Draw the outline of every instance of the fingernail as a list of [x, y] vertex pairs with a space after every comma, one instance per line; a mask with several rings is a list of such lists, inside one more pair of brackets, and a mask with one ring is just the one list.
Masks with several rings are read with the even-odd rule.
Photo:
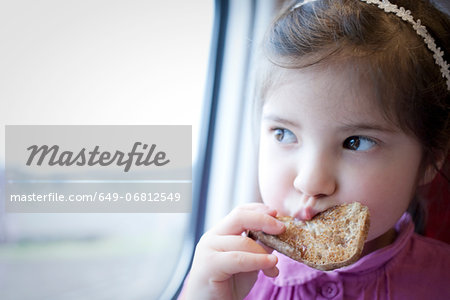
[[271, 215], [274, 214], [272, 215], [276, 215], [277, 212], [276, 209], [270, 208], [268, 208], [268, 212], [267, 213]]
[[283, 222], [279, 221], [277, 221], [277, 225], [280, 229], [285, 227], [285, 224]]
[[276, 263], [278, 259], [274, 254], [270, 254], [269, 257], [268, 256], [270, 262], [272, 263]]

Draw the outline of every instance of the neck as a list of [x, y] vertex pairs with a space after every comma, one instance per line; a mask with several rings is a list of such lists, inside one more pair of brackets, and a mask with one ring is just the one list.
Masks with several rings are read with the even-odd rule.
[[397, 236], [397, 233], [394, 228], [389, 229], [387, 232], [373, 240], [370, 241], [365, 244], [362, 254], [362, 256], [364, 256], [368, 254], [391, 244], [394, 242]]

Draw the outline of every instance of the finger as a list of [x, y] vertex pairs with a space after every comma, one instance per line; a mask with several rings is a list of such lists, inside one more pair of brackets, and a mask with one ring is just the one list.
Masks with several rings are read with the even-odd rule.
[[248, 237], [237, 235], [221, 235], [219, 236], [215, 236], [210, 238], [208, 242], [211, 248], [215, 249], [217, 251], [244, 251], [254, 253], [266, 254], [270, 254], [273, 250], [269, 247], [269, 251], [266, 251], [263, 246], [255, 241]]
[[216, 226], [213, 230], [216, 234], [221, 235], [237, 235], [247, 230], [263, 231], [269, 234], [279, 234], [283, 232], [285, 228], [285, 224], [279, 221], [272, 215], [265, 213], [243, 209], [234, 209], [230, 214], [225, 217], [223, 221]]
[[267, 214], [274, 217], [277, 216], [277, 210], [266, 205], [262, 203], [246, 203], [248, 204], [244, 204], [240, 205], [233, 209], [234, 210], [230, 213], [233, 213], [237, 211], [248, 211], [257, 212], [265, 214]]
[[279, 275], [279, 269], [275, 266], [273, 267], [268, 269], [264, 269], [263, 272], [266, 276], [271, 277], [275, 277]]
[[232, 251], [230, 252], [224, 252], [220, 253], [217, 260], [220, 265], [220, 268], [225, 274], [224, 278], [231, 276], [231, 275], [243, 272], [248, 272], [269, 269], [273, 268], [277, 262], [277, 257], [272, 254], [258, 254], [239, 251]]
[[269, 254], [273, 252], [274, 250], [274, 249], [268, 246], [267, 246], [261, 242], [260, 241], [256, 241], [258, 245], [260, 245], [265, 251], [265, 252]]
[[277, 215], [277, 211], [274, 209], [262, 203], [245, 203], [247, 204], [243, 204], [235, 208], [236, 209], [248, 210], [256, 212], [266, 213], [272, 216], [276, 216]]

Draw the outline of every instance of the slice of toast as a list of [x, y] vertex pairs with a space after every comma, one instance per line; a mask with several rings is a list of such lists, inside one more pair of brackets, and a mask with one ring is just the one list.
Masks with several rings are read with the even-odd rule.
[[301, 221], [288, 217], [278, 217], [278, 219], [284, 222], [286, 226], [286, 231], [279, 235], [271, 235], [261, 232], [249, 231], [248, 236], [286, 255], [291, 258], [316, 269], [327, 271], [349, 265], [357, 261], [361, 254], [368, 233], [370, 221], [369, 218], [369, 211], [367, 207], [355, 202], [356, 203], [345, 204], [333, 207], [316, 215], [314, 218], [308, 221]]

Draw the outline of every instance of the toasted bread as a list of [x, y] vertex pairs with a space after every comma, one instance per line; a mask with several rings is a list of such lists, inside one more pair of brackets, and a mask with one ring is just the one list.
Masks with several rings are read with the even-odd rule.
[[260, 241], [264, 244], [293, 259], [303, 263], [313, 268], [326, 271], [335, 269], [352, 264], [359, 259], [368, 233], [370, 221], [368, 208], [356, 202], [354, 203], [346, 204], [333, 207], [316, 215], [314, 218], [308, 221], [300, 221], [287, 216], [277, 218], [286, 224], [286, 231], [279, 235], [272, 235], [266, 234], [260, 231], [249, 231], [247, 236]]

